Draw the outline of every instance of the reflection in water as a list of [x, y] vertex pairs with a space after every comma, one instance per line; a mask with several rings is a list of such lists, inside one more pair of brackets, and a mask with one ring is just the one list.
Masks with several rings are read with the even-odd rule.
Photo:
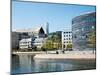
[[30, 73], [31, 71], [32, 60], [32, 56], [25, 55], [21, 55], [19, 56], [13, 56], [12, 59], [12, 73]]
[[44, 72], [52, 72], [57, 71], [55, 72], [60, 71], [58, 72], [64, 71], [79, 70], [94, 69], [96, 68], [96, 64], [94, 60], [46, 60], [40, 59], [42, 60], [39, 59], [35, 60], [37, 59], [34, 60], [32, 55], [22, 55], [18, 56], [12, 56], [12, 73], [16, 74], [17, 73], [29, 73]]
[[20, 64], [20, 71], [23, 72], [27, 72], [25, 73], [30, 72], [31, 72], [31, 67], [32, 63], [31, 56], [22, 55], [21, 54], [19, 58]]

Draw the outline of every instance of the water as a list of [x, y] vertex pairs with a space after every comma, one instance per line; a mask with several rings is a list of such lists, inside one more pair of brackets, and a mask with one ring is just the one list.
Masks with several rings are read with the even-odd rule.
[[95, 60], [42, 60], [38, 59], [36, 60], [32, 58], [35, 56], [29, 55], [20, 55], [18, 56], [12, 56], [12, 64], [11, 62], [12, 65], [12, 69], [11, 67], [12, 73], [13, 74], [28, 73], [32, 73], [47, 72], [57, 72], [60, 71], [58, 72], [67, 71], [82, 70], [95, 69], [96, 68], [96, 64]]

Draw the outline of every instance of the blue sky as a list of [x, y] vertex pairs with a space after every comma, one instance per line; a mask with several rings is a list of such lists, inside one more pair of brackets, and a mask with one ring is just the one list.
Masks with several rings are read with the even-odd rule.
[[12, 30], [20, 29], [25, 28], [30, 28], [39, 26], [43, 26], [43, 27], [45, 31], [46, 23], [47, 21], [49, 24], [49, 32], [61, 31], [65, 30], [68, 31], [66, 30], [71, 30], [71, 24], [72, 18], [73, 18], [80, 15], [85, 13], [88, 12], [94, 12], [95, 10], [95, 6], [78, 5], [62, 4], [58, 4], [42, 3], [28, 2], [24, 2], [14, 1], [12, 3]]

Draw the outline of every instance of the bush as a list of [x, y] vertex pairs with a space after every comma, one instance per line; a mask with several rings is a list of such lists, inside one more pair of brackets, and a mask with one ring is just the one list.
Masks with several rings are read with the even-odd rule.
[[46, 49], [42, 47], [41, 48], [42, 51], [46, 51]]
[[37, 51], [37, 47], [35, 45], [32, 49], [32, 50]]

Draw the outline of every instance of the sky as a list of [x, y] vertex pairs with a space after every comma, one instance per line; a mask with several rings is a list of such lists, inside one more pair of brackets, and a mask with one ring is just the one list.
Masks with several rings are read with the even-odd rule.
[[72, 25], [71, 24], [73, 18], [80, 15], [84, 14], [88, 12], [92, 12], [96, 11], [95, 6], [83, 5], [77, 5], [67, 4], [63, 4], [47, 3], [42, 3], [30, 2], [26, 2], [22, 1], [24, 2], [18, 1], [12, 1], [12, 29], [13, 31], [19, 29], [24, 29], [22, 28], [28, 29], [26, 28], [31, 28], [39, 26], [41, 26], [45, 29], [43, 30], [46, 30], [46, 24], [48, 21], [49, 25], [49, 32], [62, 31], [67, 31], [71, 30]]

